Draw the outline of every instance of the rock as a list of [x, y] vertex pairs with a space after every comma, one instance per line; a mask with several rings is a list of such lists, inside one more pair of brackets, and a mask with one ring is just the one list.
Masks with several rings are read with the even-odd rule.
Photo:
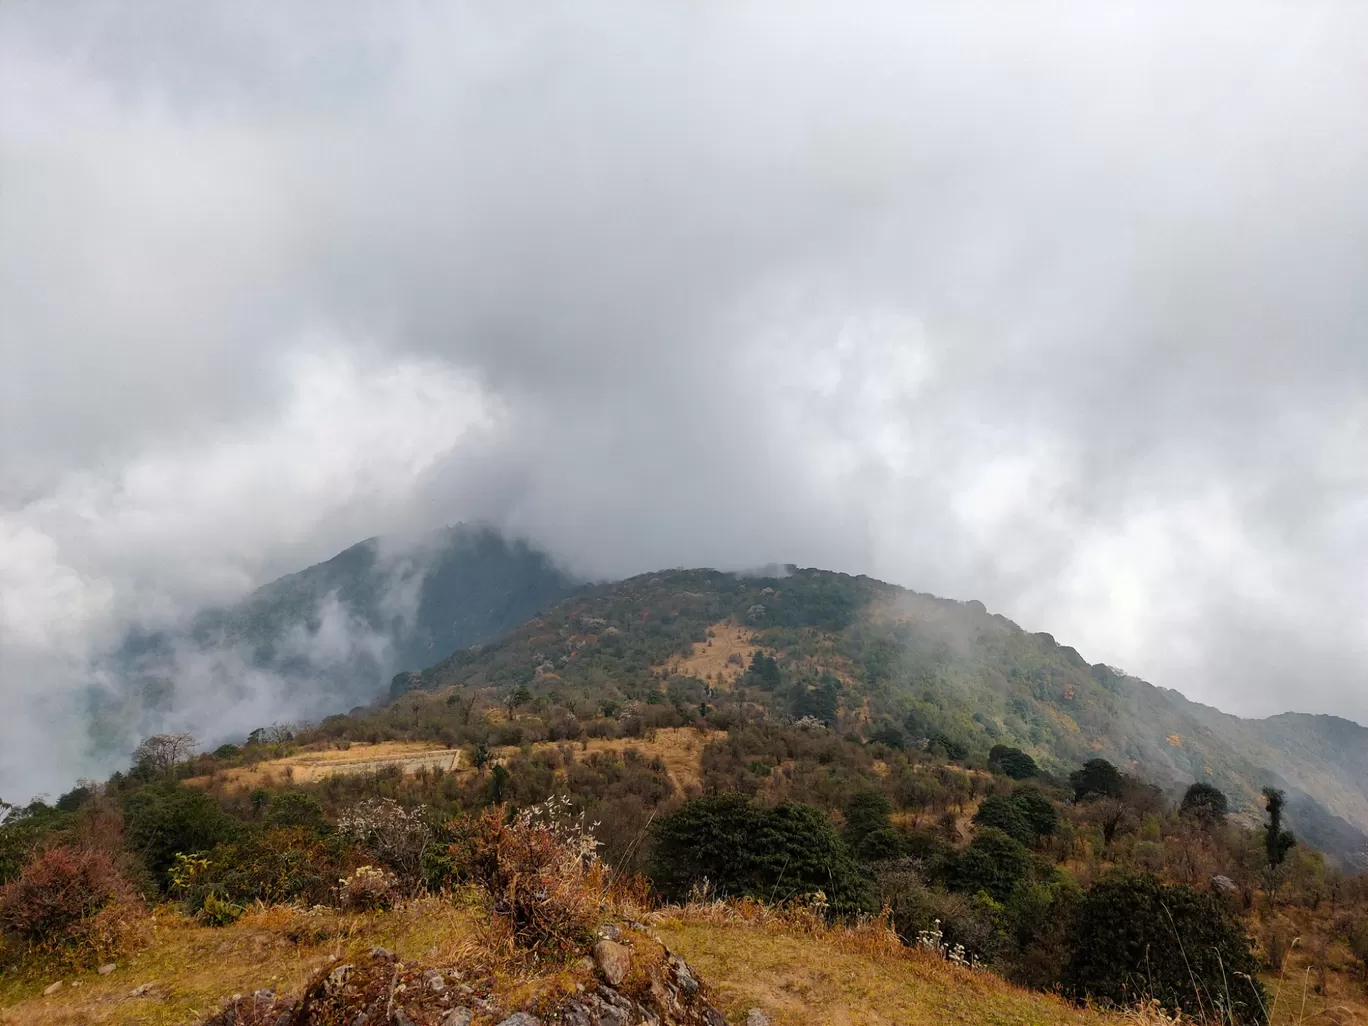
[[129, 992], [131, 997], [142, 997], [149, 993], [156, 984], [150, 982], [138, 986], [134, 988]]
[[324, 986], [325, 992], [331, 994], [338, 992], [344, 987], [353, 968], [351, 964], [342, 964], [330, 971], [325, 979]]
[[614, 987], [620, 986], [630, 972], [631, 966], [631, 952], [627, 947], [612, 940], [603, 939], [596, 943], [593, 950], [595, 962], [607, 983]]
[[376, 946], [371, 949], [370, 954], [373, 958], [384, 958], [389, 959], [394, 957], [392, 952], [380, 946]]
[[263, 1002], [268, 1003], [273, 1002], [275, 998], [275, 994], [273, 990], [269, 988], [263, 988], [254, 992], [252, 997], [255, 1002]]
[[1239, 887], [1227, 876], [1218, 874], [1211, 878], [1211, 883], [1213, 890], [1225, 895], [1232, 895], [1238, 893]]
[[392, 1026], [416, 1026], [412, 1019], [401, 1009], [395, 1008], [391, 1015], [391, 1020]]
[[82, 986], [83, 982], [79, 980], [76, 980], [71, 983], [72, 988], [77, 988]]
[[470, 1026], [472, 1019], [472, 1013], [469, 1008], [461, 1007], [451, 1010], [441, 1021], [440, 1026]]
[[528, 1013], [524, 1012], [517, 1012], [501, 1021], [497, 1026], [541, 1026], [540, 1020]]
[[440, 974], [434, 974], [427, 979], [427, 986], [430, 991], [436, 994], [441, 994], [446, 991], [447, 986], [443, 978]]
[[43, 996], [50, 996], [58, 992], [63, 986], [63, 981], [56, 981], [46, 987], [43, 991]]
[[748, 1011], [747, 1015], [746, 1026], [770, 1026], [770, 1019], [760, 1008], [753, 1008]]
[[107, 975], [112, 973], [117, 969], [117, 965], [114, 963], [107, 963], [99, 967], [97, 971], [99, 975]]

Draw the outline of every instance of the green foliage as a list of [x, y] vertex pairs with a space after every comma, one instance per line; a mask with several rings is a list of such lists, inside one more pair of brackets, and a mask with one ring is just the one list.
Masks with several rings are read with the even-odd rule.
[[998, 829], [1023, 845], [1034, 845], [1041, 837], [1053, 834], [1057, 826], [1058, 815], [1054, 805], [1044, 794], [1033, 788], [1024, 788], [1008, 796], [992, 794], [982, 802], [973, 820], [978, 826]]
[[1032, 845], [1036, 838], [1036, 833], [1023, 811], [1010, 795], [991, 795], [982, 802], [973, 820], [977, 826], [998, 829], [1023, 845]]
[[748, 895], [772, 902], [821, 891], [835, 914], [873, 911], [868, 882], [862, 877], [827, 814], [809, 806], [788, 802], [769, 808], [759, 807], [742, 795], [731, 793], [693, 799], [656, 823], [653, 829], [655, 847], [650, 874], [662, 895], [676, 900], [686, 898], [694, 886], [706, 880], [721, 895]]
[[778, 663], [773, 657], [757, 650], [753, 656], [749, 669], [749, 673], [759, 687], [769, 691], [775, 690], [781, 683], [781, 676]]
[[998, 901], [1007, 901], [1016, 885], [1026, 878], [1031, 868], [1031, 856], [1026, 847], [1001, 830], [986, 828], [979, 831], [972, 843], [956, 858], [950, 871], [950, 882], [953, 889], [971, 894], [983, 891]]
[[301, 791], [287, 791], [270, 796], [266, 806], [265, 821], [268, 825], [286, 827], [299, 827], [317, 831], [326, 826], [326, 820], [321, 802], [314, 795]]
[[1212, 785], [1202, 782], [1195, 782], [1186, 791], [1181, 801], [1180, 814], [1207, 826], [1213, 825], [1224, 821], [1228, 808], [1228, 800], [1224, 792]]
[[1114, 765], [1106, 759], [1095, 758], [1089, 760], [1079, 769], [1070, 774], [1069, 781], [1074, 790], [1075, 800], [1080, 802], [1107, 797], [1120, 799], [1123, 794], [1123, 777]]
[[1292, 832], [1282, 829], [1282, 817], [1286, 802], [1284, 791], [1271, 787], [1264, 787], [1262, 793], [1265, 799], [1268, 822], [1265, 828], [1265, 848], [1269, 865], [1275, 867], [1282, 864], [1287, 854], [1296, 843]]
[[204, 851], [232, 838], [241, 829], [210, 796], [196, 790], [168, 783], [138, 789], [127, 796], [124, 802], [125, 838], [128, 849], [138, 855], [160, 885], [165, 886], [177, 853]]
[[1150, 875], [1104, 879], [1090, 890], [1080, 906], [1073, 953], [1063, 975], [1066, 989], [1074, 995], [1125, 1005], [1150, 995], [1170, 1010], [1182, 1009], [1185, 1017], [1216, 1019], [1237, 1024], [1263, 1023], [1266, 1002], [1250, 940], [1224, 904], [1215, 895], [1199, 893], [1186, 886], [1166, 886]]
[[1038, 776], [1039, 769], [1034, 759], [1019, 748], [999, 744], [993, 746], [989, 751], [988, 767], [990, 771], [1008, 776], [1015, 780], [1023, 780]]

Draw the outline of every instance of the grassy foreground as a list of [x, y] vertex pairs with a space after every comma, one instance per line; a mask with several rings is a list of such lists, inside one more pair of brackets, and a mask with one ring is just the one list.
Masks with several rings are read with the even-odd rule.
[[[171, 914], [156, 917], [152, 942], [106, 977], [90, 972], [67, 977], [61, 989], [47, 997], [42, 992], [57, 977], [36, 975], [0, 979], [0, 1022], [10, 1026], [62, 1026], [91, 1023], [167, 1026], [192, 1023], [218, 1010], [227, 998], [269, 987], [283, 994], [300, 992], [311, 975], [334, 958], [352, 958], [378, 945], [402, 957], [491, 967], [502, 1008], [515, 1008], [538, 997], [591, 983], [592, 969], [582, 963], [539, 974], [511, 963], [493, 964], [485, 947], [486, 928], [475, 908], [449, 899], [425, 898], [393, 911], [360, 915], [282, 907], [261, 909], [224, 928], [205, 927]], [[903, 948], [882, 928], [830, 929], [799, 918], [770, 915], [762, 910], [710, 905], [664, 909], [649, 916], [648, 928], [690, 963], [709, 984], [730, 1022], [744, 1022], [749, 1008], [762, 1007], [777, 1026], [818, 1021], [839, 1024], [944, 1023], [971, 1026], [1087, 1026], [1141, 1021], [1133, 1017], [1079, 1009], [1053, 997], [1016, 988], [989, 973], [958, 968], [928, 953]]]

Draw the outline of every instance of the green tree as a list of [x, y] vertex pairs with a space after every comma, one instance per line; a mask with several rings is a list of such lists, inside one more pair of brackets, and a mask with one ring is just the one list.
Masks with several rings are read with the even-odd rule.
[[1076, 801], [1082, 802], [1097, 798], [1107, 797], [1120, 799], [1124, 791], [1124, 781], [1116, 766], [1105, 759], [1095, 758], [1086, 762], [1080, 769], [1073, 772], [1069, 779], [1074, 791]]
[[1207, 827], [1223, 822], [1228, 812], [1228, 800], [1226, 795], [1213, 785], [1203, 782], [1195, 782], [1186, 791], [1180, 805], [1180, 814]]
[[991, 795], [982, 802], [973, 819], [974, 823], [980, 827], [998, 829], [1024, 846], [1033, 844], [1037, 836], [1022, 810], [1012, 797], [1004, 795]]
[[989, 771], [1001, 773], [1016, 780], [1028, 779], [1039, 775], [1039, 769], [1033, 758], [1019, 748], [999, 744], [993, 746], [989, 753], [988, 765]]
[[131, 793], [124, 801], [125, 843], [129, 850], [140, 856], [148, 869], [164, 887], [176, 854], [204, 851], [233, 838], [239, 831], [238, 824], [224, 813], [216, 801], [200, 791], [169, 783], [159, 786], [147, 786]]
[[743, 795], [731, 792], [689, 800], [653, 826], [655, 846], [650, 874], [658, 890], [669, 900], [685, 899], [694, 885], [706, 879], [720, 895], [750, 896], [771, 902], [821, 891], [837, 915], [872, 910], [871, 891], [825, 811], [789, 801], [767, 809], [756, 805]]
[[1265, 847], [1269, 866], [1278, 867], [1283, 863], [1289, 851], [1296, 843], [1294, 835], [1289, 831], [1282, 829], [1282, 818], [1286, 801], [1284, 792], [1278, 788], [1266, 787], [1261, 791], [1265, 799], [1268, 822], [1265, 827]]
[[951, 889], [972, 894], [983, 891], [999, 902], [1006, 901], [1018, 883], [1026, 878], [1031, 866], [1031, 856], [1026, 847], [1003, 831], [989, 827], [981, 830], [970, 845], [956, 859], [950, 871]]
[[1170, 1011], [1181, 1009], [1185, 1017], [1239, 1024], [1262, 1024], [1266, 1002], [1250, 940], [1225, 904], [1213, 894], [1198, 892], [1187, 886], [1166, 886], [1153, 876], [1120, 876], [1102, 880], [1088, 892], [1079, 911], [1072, 954], [1063, 976], [1064, 988], [1078, 999], [1089, 998], [1126, 1006], [1149, 994]]

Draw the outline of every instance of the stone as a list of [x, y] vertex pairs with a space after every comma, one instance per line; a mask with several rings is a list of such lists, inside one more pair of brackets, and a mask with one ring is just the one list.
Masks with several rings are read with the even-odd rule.
[[747, 1012], [746, 1026], [770, 1026], [771, 1019], [759, 1008], [752, 1008]]
[[612, 940], [602, 939], [595, 944], [593, 951], [595, 961], [605, 980], [613, 987], [620, 986], [629, 974], [631, 967], [631, 952], [627, 947]]
[[63, 986], [63, 981], [56, 981], [46, 987], [43, 991], [43, 996], [50, 996], [58, 992]]
[[1238, 886], [1227, 876], [1219, 874], [1211, 878], [1211, 884], [1213, 889], [1222, 894], [1229, 895], [1234, 894], [1238, 892]]
[[370, 955], [375, 958], [394, 958], [393, 954], [389, 950], [379, 946], [371, 948]]
[[130, 991], [130, 996], [135, 997], [142, 997], [149, 993], [156, 984], [150, 982], [137, 986]]
[[465, 1007], [461, 1007], [451, 1010], [441, 1021], [440, 1026], [470, 1026], [473, 1017], [470, 1009]]
[[497, 1026], [541, 1026], [540, 1020], [528, 1013], [519, 1011], [513, 1014], [500, 1022]]
[[99, 975], [107, 975], [112, 973], [117, 970], [117, 965], [111, 962], [100, 966], [97, 971]]
[[416, 1026], [413, 1020], [400, 1008], [395, 1008], [391, 1015], [391, 1020], [392, 1026]]

